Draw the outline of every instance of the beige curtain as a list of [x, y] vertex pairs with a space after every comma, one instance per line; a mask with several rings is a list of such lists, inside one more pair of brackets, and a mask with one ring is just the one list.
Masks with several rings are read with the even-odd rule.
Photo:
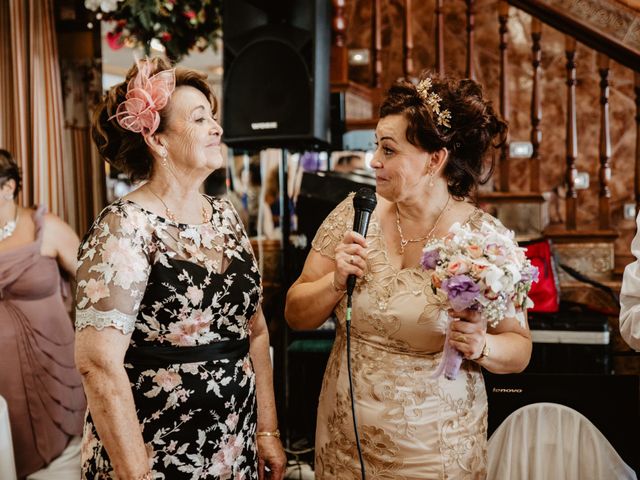
[[89, 52], [69, 48], [69, 43], [90, 43], [90, 39], [82, 38], [82, 34], [75, 35], [66, 35], [61, 41], [65, 46], [65, 57], [61, 61], [64, 107], [64, 156], [73, 167], [70, 175], [65, 178], [65, 186], [68, 193], [67, 198], [75, 198], [69, 210], [70, 220], [81, 235], [87, 231], [92, 221], [105, 206], [106, 198], [106, 189], [104, 164], [90, 138], [90, 119], [93, 109], [101, 97], [101, 65], [99, 61], [92, 58]]
[[22, 169], [24, 189], [20, 199], [23, 204], [43, 204], [64, 220], [69, 220], [68, 203], [64, 190], [65, 167], [63, 160], [63, 120], [61, 84], [53, 8], [53, 0], [2, 0], [0, 4], [0, 106], [0, 144], [14, 153]]

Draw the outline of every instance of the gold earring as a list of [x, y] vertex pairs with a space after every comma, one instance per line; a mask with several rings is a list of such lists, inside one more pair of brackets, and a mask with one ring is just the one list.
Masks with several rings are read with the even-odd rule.
[[429, 175], [430, 177], [429, 184], [428, 182], [429, 187], [433, 187], [434, 185], [434, 173], [432, 170]]

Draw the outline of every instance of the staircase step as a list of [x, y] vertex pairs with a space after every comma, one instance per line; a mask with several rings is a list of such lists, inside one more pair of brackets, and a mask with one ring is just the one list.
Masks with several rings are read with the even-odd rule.
[[614, 241], [620, 235], [614, 230], [610, 229], [606, 230], [602, 230], [594, 226], [580, 226], [578, 230], [567, 230], [564, 225], [549, 225], [544, 231], [545, 236], [553, 240], [554, 243], [600, 243], [604, 242], [609, 243]]
[[351, 119], [347, 118], [346, 123], [346, 131], [361, 130], [373, 130], [377, 127], [378, 119], [369, 118], [367, 119]]
[[331, 93], [341, 93], [344, 98], [345, 119], [347, 123], [351, 120], [370, 120], [374, 115], [374, 109], [378, 93], [377, 89], [372, 89], [364, 85], [349, 81], [345, 83], [331, 83]]
[[477, 198], [480, 203], [489, 203], [493, 204], [498, 203], [545, 203], [545, 197], [543, 193], [537, 192], [479, 192]]

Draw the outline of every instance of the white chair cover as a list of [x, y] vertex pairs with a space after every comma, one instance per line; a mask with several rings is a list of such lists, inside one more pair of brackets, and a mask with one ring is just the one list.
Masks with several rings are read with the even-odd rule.
[[17, 476], [15, 465], [11, 432], [7, 401], [0, 395], [0, 477], [4, 480], [16, 480]]
[[536, 403], [520, 408], [507, 417], [490, 438], [488, 444], [488, 480], [547, 480], [552, 479], [575, 480], [600, 480], [604, 479], [629, 480], [637, 480], [636, 474], [621, 458], [601, 432], [585, 417], [577, 411], [563, 405], [551, 403]]
[[27, 480], [75, 480], [81, 478], [81, 437], [74, 437], [64, 451], [45, 468], [38, 471], [27, 476]]

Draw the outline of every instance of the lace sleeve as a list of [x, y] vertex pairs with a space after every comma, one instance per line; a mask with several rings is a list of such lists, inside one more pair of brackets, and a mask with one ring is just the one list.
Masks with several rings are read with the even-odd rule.
[[318, 230], [312, 242], [312, 248], [331, 259], [335, 259], [335, 249], [337, 245], [342, 239], [346, 231], [352, 229], [354, 213], [353, 206], [353, 199], [354, 193], [350, 193], [347, 198], [340, 203], [326, 218]]
[[109, 327], [117, 328], [125, 334], [130, 334], [134, 329], [138, 311], [147, 283], [150, 267], [148, 245], [150, 237], [149, 222], [143, 213], [122, 203], [117, 203], [110, 206], [98, 217], [80, 246], [78, 257], [79, 265], [77, 275], [76, 304], [76, 326], [78, 330], [91, 326], [99, 330]]

